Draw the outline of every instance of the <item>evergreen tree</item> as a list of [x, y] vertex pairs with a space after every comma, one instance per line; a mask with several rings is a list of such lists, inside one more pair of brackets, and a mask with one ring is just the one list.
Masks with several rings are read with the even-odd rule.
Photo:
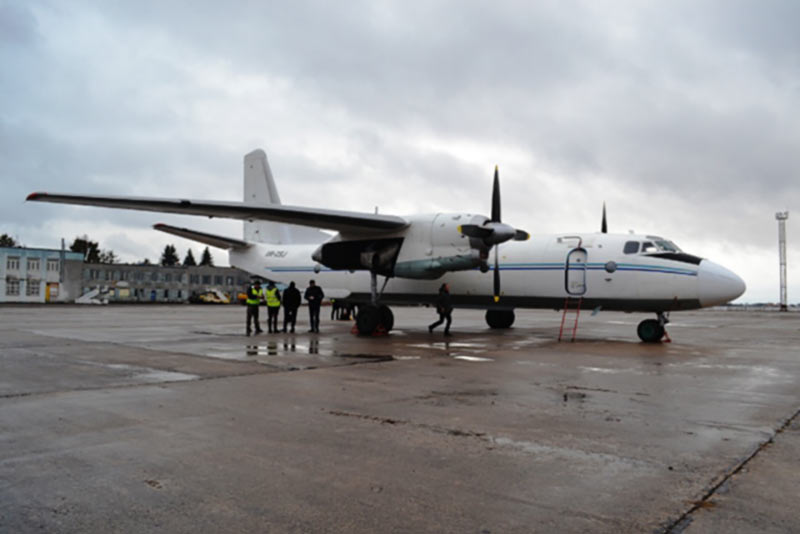
[[180, 261], [175, 248], [174, 245], [169, 244], [166, 245], [161, 257], [160, 264], [163, 266], [172, 266], [179, 265]]
[[84, 261], [88, 263], [100, 263], [100, 253], [97, 242], [89, 241], [88, 236], [84, 235], [83, 237], [76, 237], [70, 247], [71, 252], [78, 252], [84, 254]]
[[201, 257], [200, 266], [214, 266], [213, 258], [212, 257], [209, 248], [205, 247]]
[[14, 247], [18, 246], [15, 240], [10, 235], [3, 233], [5, 234], [0, 235], [0, 247]]
[[183, 261], [183, 266], [196, 266], [197, 264], [192, 251], [191, 249], [188, 249], [187, 253]]
[[117, 262], [118, 258], [113, 251], [109, 250], [104, 250], [99, 253], [98, 262], [104, 264], [112, 264]]

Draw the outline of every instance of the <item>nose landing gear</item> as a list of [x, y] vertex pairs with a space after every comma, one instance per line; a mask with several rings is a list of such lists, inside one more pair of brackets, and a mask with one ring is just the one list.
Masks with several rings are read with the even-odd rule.
[[643, 342], [650, 343], [657, 343], [666, 335], [665, 326], [669, 321], [668, 314], [663, 312], [657, 312], [657, 319], [649, 319], [641, 321], [637, 328], [637, 334]]

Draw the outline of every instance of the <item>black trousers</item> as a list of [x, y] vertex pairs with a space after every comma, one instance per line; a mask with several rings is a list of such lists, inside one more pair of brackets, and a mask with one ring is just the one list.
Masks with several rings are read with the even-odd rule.
[[309, 308], [310, 325], [310, 329], [315, 332], [319, 332], [320, 310], [320, 303], [312, 303], [310, 302], [308, 306]]
[[254, 323], [256, 333], [258, 333], [262, 330], [259, 324], [259, 305], [247, 305], [246, 324], [246, 331], [249, 335], [251, 332], [251, 319]]
[[268, 307], [268, 328], [269, 332], [278, 332], [278, 318], [279, 314], [280, 306]]
[[287, 331], [287, 326], [289, 326], [292, 332], [294, 332], [297, 318], [297, 308], [291, 308], [284, 306], [284, 314], [283, 331]]
[[439, 319], [435, 322], [430, 325], [428, 329], [432, 330], [440, 325], [446, 321], [444, 332], [448, 334], [450, 328], [452, 319], [451, 316], [452, 310], [449, 310], [443, 313], [439, 311]]

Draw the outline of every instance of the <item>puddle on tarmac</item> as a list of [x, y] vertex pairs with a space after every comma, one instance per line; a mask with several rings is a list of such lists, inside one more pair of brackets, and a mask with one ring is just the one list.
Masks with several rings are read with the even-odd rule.
[[[322, 362], [340, 363], [344, 361], [368, 361], [373, 362], [394, 360], [394, 356], [386, 355], [362, 354], [341, 353], [327, 348], [324, 343], [322, 349], [318, 340], [311, 340], [306, 343], [297, 343], [290, 341], [282, 342], [278, 341], [234, 347], [217, 347], [203, 355], [210, 357], [236, 361], [246, 361], [260, 363], [265, 365], [298, 369], [303, 369], [317, 367]], [[301, 359], [311, 360], [315, 362], [303, 366], [297, 363]]]
[[197, 380], [200, 376], [191, 374], [130, 365], [124, 364], [107, 364], [87, 361], [83, 360], [82, 363], [98, 367], [102, 367], [113, 370], [124, 372], [128, 377], [137, 381], [142, 381], [151, 383]]

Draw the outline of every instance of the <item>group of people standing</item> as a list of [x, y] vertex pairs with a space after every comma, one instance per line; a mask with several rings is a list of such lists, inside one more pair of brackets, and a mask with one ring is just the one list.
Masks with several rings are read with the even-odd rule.
[[[268, 328], [268, 333], [289, 332], [294, 333], [297, 317], [297, 311], [301, 303], [301, 295], [293, 280], [282, 294], [272, 281], [268, 282], [266, 289], [262, 289], [260, 281], [256, 280], [248, 289], [246, 297], [247, 312], [246, 325], [246, 335], [251, 336], [251, 323], [253, 323], [255, 334], [259, 334], [264, 331], [260, 328], [259, 315], [259, 307], [262, 301], [266, 302], [268, 314], [267, 322]], [[304, 298], [308, 301], [311, 327], [309, 331], [319, 333], [319, 322], [320, 308], [324, 295], [322, 288], [316, 285], [314, 280], [311, 280], [308, 287], [305, 291]], [[278, 327], [278, 319], [281, 306], [284, 310], [284, 318], [282, 331]]]
[[[293, 280], [282, 294], [271, 280], [265, 289], [261, 288], [260, 281], [256, 280], [248, 289], [246, 302], [247, 306], [246, 335], [251, 336], [251, 321], [254, 325], [256, 335], [262, 332], [259, 321], [259, 307], [262, 301], [266, 302], [268, 313], [268, 333], [288, 332], [294, 333], [297, 316], [297, 311], [301, 303], [301, 295]], [[428, 327], [429, 332], [445, 322], [444, 335], [451, 336], [450, 331], [452, 307], [449, 287], [446, 283], [441, 285], [435, 304], [439, 319]], [[309, 332], [319, 333], [319, 325], [320, 309], [324, 295], [323, 289], [311, 280], [304, 293], [304, 297], [308, 303], [310, 322]], [[284, 308], [284, 318], [282, 331], [278, 327], [278, 317], [281, 306]]]

